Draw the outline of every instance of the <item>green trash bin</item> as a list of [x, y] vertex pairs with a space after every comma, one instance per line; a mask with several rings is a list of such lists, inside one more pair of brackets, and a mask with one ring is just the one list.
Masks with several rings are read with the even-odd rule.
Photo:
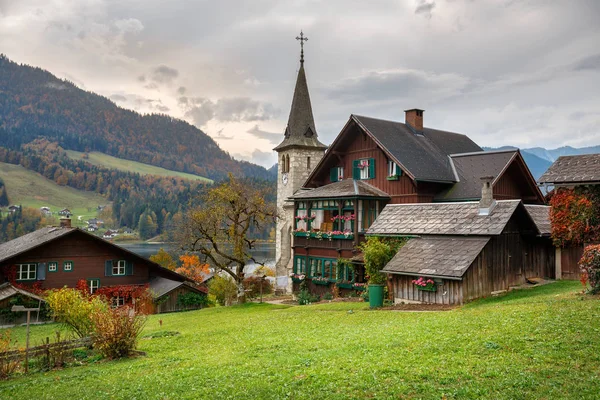
[[370, 308], [377, 308], [383, 306], [384, 290], [384, 285], [378, 284], [368, 284], [368, 291]]

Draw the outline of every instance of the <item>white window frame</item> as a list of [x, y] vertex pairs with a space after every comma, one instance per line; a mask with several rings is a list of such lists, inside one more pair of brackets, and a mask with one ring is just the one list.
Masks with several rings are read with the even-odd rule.
[[17, 264], [17, 274], [16, 281], [33, 280], [37, 280], [37, 263], [26, 263], [22, 264]]
[[88, 287], [90, 291], [90, 294], [93, 294], [99, 289], [100, 285], [100, 279], [91, 279], [88, 281], [89, 283]]
[[48, 271], [51, 272], [57, 272], [58, 270], [58, 262], [49, 262], [48, 265]]
[[112, 271], [112, 275], [115, 276], [122, 276], [126, 274], [126, 261], [124, 260], [118, 260], [116, 265], [113, 264]]
[[369, 177], [370, 168], [370, 164], [369, 166], [370, 160], [370, 159], [366, 158], [368, 159], [361, 159], [359, 160], [359, 164], [361, 164], [366, 163], [366, 167], [362, 168], [359, 168], [360, 172], [360, 179], [362, 180], [371, 179], [370, 175]]
[[117, 296], [112, 298], [112, 307], [115, 308], [123, 306], [125, 303], [125, 298], [123, 297]]
[[337, 172], [337, 180], [340, 181], [344, 179], [344, 167], [336, 167]]
[[398, 175], [397, 170], [398, 172], [398, 166], [394, 161], [390, 160], [388, 160], [388, 177], [393, 177]]
[[73, 262], [71, 261], [64, 261], [63, 266], [63, 270], [66, 271], [73, 271]]

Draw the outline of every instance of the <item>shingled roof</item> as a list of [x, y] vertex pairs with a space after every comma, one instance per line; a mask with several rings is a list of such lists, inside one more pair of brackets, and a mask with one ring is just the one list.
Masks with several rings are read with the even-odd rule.
[[461, 278], [491, 238], [489, 236], [471, 237], [449, 236], [429, 236], [427, 237], [410, 239], [396, 254], [392, 260], [384, 267], [383, 272], [394, 274], [409, 275], [430, 277]]
[[539, 183], [565, 184], [574, 183], [578, 184], [591, 183], [596, 183], [600, 182], [600, 154], [591, 154], [587, 155], [562, 156], [557, 159], [539, 179]]
[[389, 195], [383, 191], [361, 180], [346, 179], [313, 189], [300, 191], [290, 198], [297, 200], [304, 199], [332, 198], [353, 197], [368, 197], [389, 198]]
[[499, 235], [502, 231], [521, 202], [517, 200], [503, 200], [498, 202], [489, 215], [479, 215], [479, 202], [443, 203], [396, 204], [389, 204], [385, 206], [382, 212], [368, 230], [367, 234], [372, 235]]
[[27, 297], [40, 301], [46, 302], [46, 300], [32, 293], [22, 289], [14, 286], [10, 282], [6, 282], [0, 285], [0, 301], [2, 301], [17, 294], [23, 295]]
[[283, 142], [273, 149], [278, 152], [291, 147], [298, 147], [322, 149], [326, 149], [328, 147], [320, 142], [317, 137], [317, 132], [314, 121], [311, 104], [305, 72], [303, 64], [301, 64], [298, 74], [288, 121]]
[[31, 250], [46, 243], [77, 230], [77, 228], [67, 227], [45, 227], [7, 242], [0, 244], [0, 262], [1, 262], [27, 251]]
[[506, 150], [502, 151], [484, 151], [472, 153], [455, 154], [450, 156], [457, 173], [459, 177], [459, 181], [446, 191], [441, 193], [435, 197], [435, 201], [480, 200], [482, 187], [480, 178], [484, 176], [494, 178], [494, 183], [511, 162], [518, 155], [518, 150]]
[[547, 206], [539, 205], [525, 205], [525, 208], [533, 220], [538, 229], [539, 233], [542, 235], [547, 236], [551, 234], [551, 230], [550, 211], [551, 207]]
[[403, 123], [355, 115], [350, 117], [368, 134], [392, 157], [411, 178], [420, 181], [447, 182], [451, 183], [457, 181], [457, 177], [452, 166], [449, 155], [458, 153], [479, 152], [481, 148], [465, 135], [432, 129], [425, 127], [422, 132], [417, 133], [409, 126]]
[[161, 277], [154, 277], [149, 283], [149, 287], [152, 292], [154, 298], [157, 299], [182, 286], [192, 289], [194, 291], [204, 293], [208, 293], [208, 289], [201, 286], [197, 287], [182, 281], [175, 281], [167, 278]]

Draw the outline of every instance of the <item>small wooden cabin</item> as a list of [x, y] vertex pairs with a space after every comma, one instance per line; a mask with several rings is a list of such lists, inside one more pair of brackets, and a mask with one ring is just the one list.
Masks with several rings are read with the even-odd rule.
[[[555, 278], [553, 245], [549, 237], [548, 206], [525, 205], [519, 200], [499, 200], [485, 207], [479, 202], [388, 205], [367, 233], [371, 235], [403, 237], [410, 238], [383, 270], [389, 274], [389, 287], [396, 303], [407, 302], [446, 304], [460, 304], [526, 283], [529, 278]], [[421, 278], [435, 282], [422, 287], [414, 282]]]

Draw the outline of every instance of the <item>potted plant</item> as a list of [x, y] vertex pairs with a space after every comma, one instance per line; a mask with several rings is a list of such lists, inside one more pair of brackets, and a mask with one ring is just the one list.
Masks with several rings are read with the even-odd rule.
[[368, 289], [369, 303], [371, 308], [383, 307], [384, 289], [387, 278], [386, 274], [380, 272], [393, 257], [403, 242], [396, 239], [387, 240], [379, 237], [368, 237], [366, 241], [359, 246], [364, 255], [364, 262], [366, 275], [368, 275]]

